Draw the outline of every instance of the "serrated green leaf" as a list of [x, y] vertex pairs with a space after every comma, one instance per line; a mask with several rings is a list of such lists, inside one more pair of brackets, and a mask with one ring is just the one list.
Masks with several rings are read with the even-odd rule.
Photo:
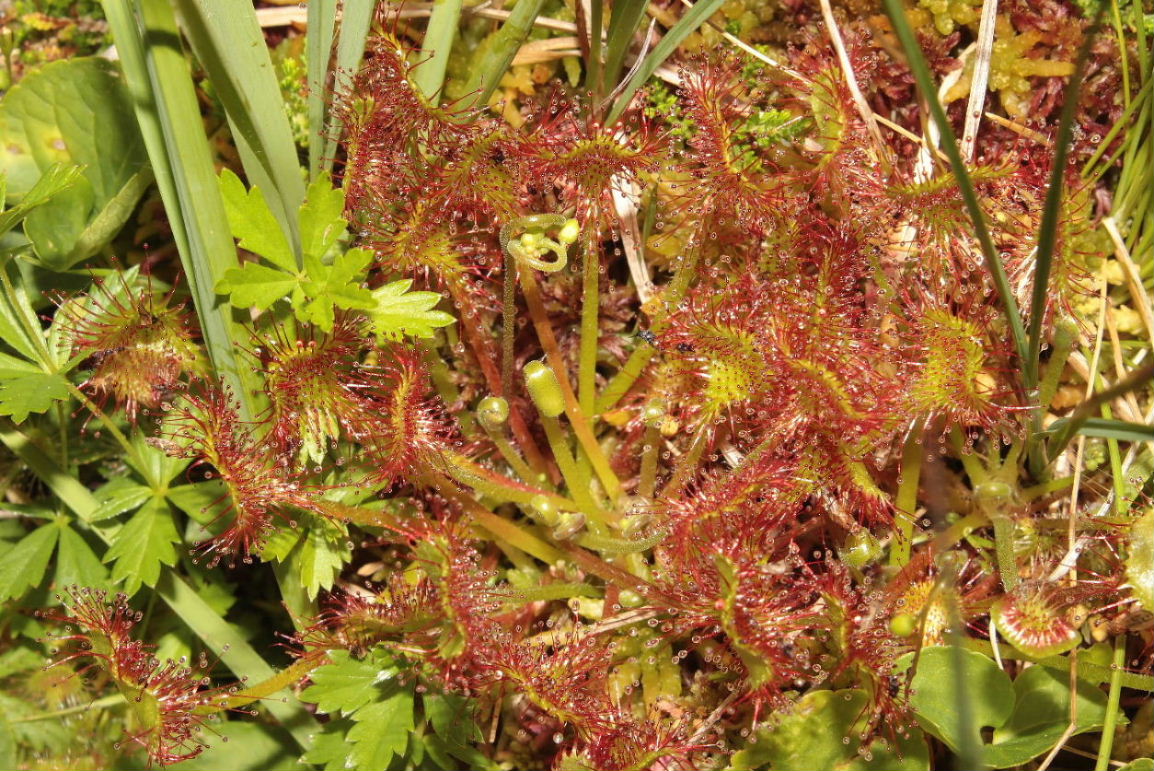
[[269, 206], [261, 190], [255, 186], [247, 190], [237, 175], [226, 168], [220, 175], [219, 184], [232, 236], [238, 240], [241, 247], [260, 256], [283, 270], [295, 273], [297, 269], [296, 260], [289, 242]]
[[54, 62], [33, 71], [7, 93], [0, 107], [0, 167], [9, 173], [9, 195], [16, 198], [31, 193], [37, 180], [56, 163], [74, 164], [83, 168], [82, 176], [28, 213], [24, 229], [42, 263], [53, 270], [64, 270], [97, 252], [124, 224], [147, 185], [147, 160], [140, 132], [132, 112], [131, 99], [113, 63], [98, 58], [77, 58]]
[[349, 721], [340, 720], [327, 723], [325, 731], [315, 734], [311, 745], [301, 759], [304, 763], [323, 766], [324, 771], [347, 771], [345, 763], [348, 752], [348, 743], [346, 739], [346, 732], [351, 725]]
[[161, 573], [161, 565], [175, 566], [178, 554], [175, 545], [181, 540], [172, 517], [170, 508], [165, 501], [154, 497], [145, 503], [117, 534], [113, 543], [104, 556], [104, 563], [114, 562], [112, 577], [115, 582], [123, 582], [125, 592], [131, 595], [136, 593], [141, 585], [154, 586]]
[[334, 307], [352, 310], [369, 310], [375, 307], [372, 293], [360, 286], [372, 258], [371, 253], [364, 249], [354, 248], [334, 258], [331, 265], [324, 265], [319, 258], [306, 255], [305, 263], [307, 278], [300, 284], [307, 301], [299, 302], [294, 296], [294, 307], [299, 319], [316, 325], [326, 333], [332, 330], [335, 314]]
[[343, 235], [346, 229], [347, 223], [343, 216], [345, 201], [343, 190], [334, 187], [327, 172], [317, 176], [309, 186], [305, 203], [300, 207], [299, 220], [303, 254], [307, 257], [318, 260], [324, 257]]
[[348, 651], [337, 651], [331, 654], [331, 662], [315, 670], [311, 676], [312, 684], [302, 692], [301, 699], [317, 705], [318, 711], [328, 714], [339, 712], [348, 716], [378, 697], [376, 686], [395, 678], [396, 670], [386, 666], [371, 656], [363, 660], [354, 659]]
[[407, 746], [409, 735], [413, 728], [414, 695], [411, 690], [401, 689], [383, 699], [369, 704], [358, 710], [352, 717], [356, 723], [348, 732], [347, 739], [353, 746], [347, 758], [358, 771], [386, 771], [395, 755], [403, 755]]
[[150, 489], [126, 477], [117, 477], [100, 488], [94, 494], [100, 504], [90, 517], [90, 521], [101, 521], [138, 508], [154, 494]]
[[300, 280], [296, 275], [255, 263], [249, 262], [240, 267], [227, 270], [215, 287], [215, 293], [229, 295], [231, 304], [238, 308], [256, 307], [260, 310], [266, 310], [279, 300], [290, 296], [300, 286]]
[[43, 413], [50, 409], [55, 402], [67, 400], [70, 396], [68, 381], [62, 375], [36, 370], [0, 369], [0, 415], [10, 415], [14, 423], [21, 424], [30, 413]]
[[313, 518], [304, 538], [297, 544], [290, 557], [310, 600], [315, 599], [321, 589], [330, 590], [341, 570], [352, 554], [346, 530], [342, 525], [319, 518]]
[[135, 456], [129, 455], [125, 460], [150, 483], [158, 486], [155, 492], [163, 492], [166, 486], [191, 464], [189, 458], [174, 457], [149, 444], [144, 433], [137, 430], [130, 439], [136, 451]]
[[408, 292], [413, 281], [406, 279], [386, 284], [372, 292], [374, 304], [369, 314], [369, 328], [378, 340], [398, 340], [404, 335], [422, 338], [432, 337], [435, 329], [454, 323], [456, 318], [442, 311], [431, 310], [441, 299], [441, 295], [434, 292], [422, 291]]
[[75, 585], [99, 589], [106, 588], [108, 583], [108, 571], [82, 536], [70, 527], [63, 527], [60, 532], [54, 579], [55, 584], [59, 587]]
[[0, 561], [0, 601], [21, 597], [29, 587], [40, 584], [60, 533], [60, 528], [54, 524], [47, 524], [32, 531], [4, 554], [4, 559]]

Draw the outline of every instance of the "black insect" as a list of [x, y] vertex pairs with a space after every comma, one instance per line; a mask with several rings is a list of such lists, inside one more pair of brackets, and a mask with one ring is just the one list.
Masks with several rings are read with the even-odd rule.
[[657, 347], [657, 337], [651, 330], [642, 330], [637, 333], [637, 337], [652, 346]]

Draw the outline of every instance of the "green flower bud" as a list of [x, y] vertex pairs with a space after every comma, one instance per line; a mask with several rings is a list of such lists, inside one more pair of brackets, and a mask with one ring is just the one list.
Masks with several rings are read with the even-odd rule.
[[548, 365], [540, 361], [532, 361], [525, 366], [523, 370], [527, 389], [532, 400], [539, 411], [545, 417], [554, 418], [560, 415], [564, 410], [564, 401], [561, 389], [555, 373]]
[[502, 427], [508, 419], [510, 410], [507, 400], [501, 397], [489, 396], [480, 401], [476, 410], [477, 418], [486, 429], [493, 430]]

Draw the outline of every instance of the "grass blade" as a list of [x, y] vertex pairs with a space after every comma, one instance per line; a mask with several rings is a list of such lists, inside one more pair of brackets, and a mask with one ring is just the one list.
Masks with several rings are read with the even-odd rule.
[[1077, 428], [1076, 433], [1086, 436], [1093, 437], [1110, 438], [1124, 441], [1145, 442], [1154, 441], [1154, 426], [1119, 420], [1100, 418], [1088, 418]]
[[243, 329], [233, 321], [229, 306], [218, 303], [213, 287], [224, 271], [237, 264], [236, 251], [217, 185], [216, 177], [187, 61], [180, 47], [180, 40], [171, 6], [164, 0], [105, 0], [104, 9], [119, 50], [126, 81], [134, 99], [136, 114], [167, 213], [212, 364], [222, 382], [234, 392], [245, 420], [254, 416], [249, 392], [259, 387], [253, 367], [239, 365], [236, 341], [246, 339]]
[[[1015, 350], [1027, 375], [1032, 371], [1036, 380], [1036, 367], [1032, 370], [1025, 366], [1029, 356], [1029, 345], [1021, 315], [1000, 256], [989, 231], [974, 188], [961, 155], [958, 142], [943, 108], [937, 97], [937, 89], [926, 61], [907, 18], [901, 0], [884, 0], [886, 10], [904, 51], [920, 92], [927, 103], [932, 117], [942, 137], [942, 149], [949, 160], [969, 215], [988, 270], [992, 277], [1008, 323]], [[1038, 384], [1027, 377], [1024, 384], [1027, 393], [1033, 392]]]
[[1039, 358], [1041, 350], [1042, 324], [1048, 297], [1048, 285], [1057, 239], [1068, 153], [1077, 112], [1080, 87], [1089, 59], [1090, 48], [1096, 36], [1105, 4], [1101, 3], [1077, 55], [1075, 70], [1069, 81], [1059, 122], [1049, 186], [1044, 204], [1037, 242], [1035, 273], [1032, 289], [1028, 330], [1028, 353], [1022, 363], [1027, 384], [1036, 384], [1038, 379]]
[[[375, 8], [374, 0], [346, 0], [337, 38], [335, 70], [333, 74], [333, 92], [339, 92], [342, 77], [355, 72], [358, 68], [363, 55]], [[319, 159], [319, 169], [326, 171], [331, 171], [335, 155], [340, 126], [335, 125], [331, 114], [325, 118], [321, 153]]]
[[465, 92], [476, 93], [471, 104], [475, 107], [484, 107], [495, 90], [500, 80], [508, 69], [517, 50], [522, 44], [531, 30], [534, 22], [544, 4], [544, 0], [519, 0], [509, 17], [493, 37], [488, 53], [480, 63], [472, 70]]
[[336, 15], [336, 0], [310, 0], [307, 10], [307, 111], [309, 132], [308, 163], [310, 181], [322, 170], [322, 149], [325, 145], [324, 130], [327, 125], [325, 98], [328, 85], [329, 64], [331, 59]]
[[685, 39], [707, 21], [710, 16], [723, 5], [724, 0], [702, 0], [690, 8], [666, 33], [661, 40], [644, 59], [618, 97], [606, 120], [610, 124], [615, 123], [629, 104], [635, 94]]
[[285, 107], [266, 43], [251, 3], [244, 0], [175, 0], [184, 29], [197, 58], [206, 71], [223, 105], [250, 184], [261, 188], [297, 256], [298, 268], [301, 262], [297, 212], [305, 197], [305, 186], [300, 171], [300, 163]]
[[449, 57], [456, 35], [462, 7], [462, 0], [435, 0], [432, 12], [425, 34], [421, 50], [421, 64], [413, 70], [413, 79], [425, 97], [431, 100], [435, 100], [443, 85]]
[[606, 90], [612, 93], [621, 74], [627, 52], [635, 34], [645, 17], [645, 11], [648, 5], [647, 0], [619, 0], [613, 4], [608, 30], [603, 78]]

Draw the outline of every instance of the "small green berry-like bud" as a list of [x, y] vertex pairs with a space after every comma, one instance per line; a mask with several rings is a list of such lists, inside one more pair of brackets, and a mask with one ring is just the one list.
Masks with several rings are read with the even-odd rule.
[[520, 238], [521, 247], [528, 253], [535, 253], [539, 251], [541, 246], [541, 235], [529, 232], [531, 233], [524, 233]]
[[894, 616], [891, 620], [890, 625], [890, 630], [896, 637], [905, 638], [911, 636], [916, 631], [917, 625], [917, 619], [911, 614], [903, 613]]
[[545, 417], [554, 418], [560, 415], [564, 410], [564, 401], [560, 386], [556, 376], [552, 369], [542, 361], [532, 361], [525, 366], [523, 370], [527, 389], [532, 400], [540, 413]]
[[502, 427], [508, 418], [510, 410], [507, 400], [501, 397], [489, 396], [480, 401], [476, 410], [477, 418], [486, 429], [492, 430]]
[[530, 500], [530, 505], [543, 522], [550, 526], [554, 526], [558, 523], [559, 513], [556, 505], [547, 497], [543, 495], [536, 495]]
[[569, 219], [564, 224], [559, 231], [557, 238], [559, 243], [567, 245], [575, 242], [580, 232], [580, 227], [579, 222], [575, 219]]

